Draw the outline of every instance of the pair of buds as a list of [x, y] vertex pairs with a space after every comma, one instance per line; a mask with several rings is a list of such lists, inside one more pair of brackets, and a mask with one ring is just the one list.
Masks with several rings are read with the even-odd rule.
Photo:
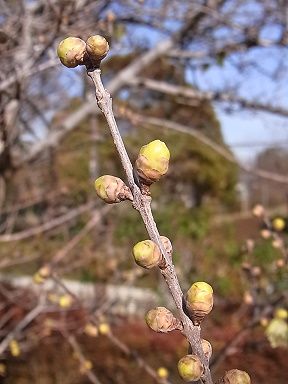
[[[162, 176], [166, 174], [169, 165], [170, 153], [165, 143], [159, 140], [154, 140], [141, 148], [135, 164], [135, 169], [142, 184], [149, 185], [159, 180]], [[103, 200], [108, 203], [117, 203], [123, 200], [134, 200], [130, 190], [120, 178], [109, 175], [105, 175], [98, 178], [95, 182], [95, 187], [97, 195]]]
[[[184, 381], [189, 382], [194, 382], [200, 380], [204, 372], [204, 368], [198, 356], [190, 354], [183, 357], [178, 363], [178, 370], [179, 374]], [[224, 376], [220, 381], [219, 384], [252, 384], [249, 375], [244, 371], [236, 369], [231, 370], [226, 372]]]
[[102, 36], [98, 35], [95, 35], [88, 38], [86, 42], [79, 38], [75, 37], [69, 37], [61, 41], [57, 49], [57, 54], [60, 60], [63, 65], [69, 68], [73, 68], [79, 65], [98, 65], [101, 61], [107, 54], [109, 50], [109, 45], [106, 39]]

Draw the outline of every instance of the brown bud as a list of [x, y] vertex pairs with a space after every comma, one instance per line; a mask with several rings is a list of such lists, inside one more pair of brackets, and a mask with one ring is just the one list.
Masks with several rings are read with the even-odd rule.
[[172, 257], [173, 249], [171, 241], [166, 237], [164, 236], [160, 236], [161, 241], [165, 249], [167, 254], [170, 258], [172, 261]]
[[150, 310], [146, 315], [145, 319], [147, 324], [150, 328], [156, 332], [160, 332], [165, 333], [178, 329], [182, 330], [182, 325], [180, 321], [167, 309], [164, 307], [157, 307], [157, 308]]
[[50, 266], [48, 265], [44, 265], [44, 266], [40, 268], [38, 272], [40, 276], [44, 279], [48, 278], [51, 275], [52, 271]]
[[260, 276], [262, 272], [260, 267], [258, 266], [254, 266], [251, 270], [251, 275], [254, 277], [258, 277]]
[[282, 258], [276, 260], [276, 264], [277, 268], [283, 268], [285, 265], [285, 260]]
[[234, 369], [225, 373], [221, 383], [226, 384], [251, 384], [251, 381], [249, 376], [245, 371], [237, 370], [239, 369]]
[[271, 231], [268, 229], [262, 229], [260, 232], [262, 238], [267, 239], [269, 239], [271, 236]]
[[201, 339], [201, 343], [204, 354], [208, 362], [210, 360], [212, 353], [212, 347], [209, 341], [205, 340], [206, 339]]
[[252, 211], [252, 214], [256, 217], [260, 218], [264, 216], [265, 212], [265, 210], [263, 206], [259, 204], [258, 204], [256, 205], [255, 205]]
[[205, 282], [195, 282], [190, 288], [187, 293], [186, 298], [186, 305], [194, 325], [199, 325], [206, 315], [210, 313], [213, 307], [213, 290], [211, 286]]
[[204, 368], [198, 356], [194, 355], [187, 355], [185, 356], [179, 360], [178, 365], [178, 370], [179, 374], [183, 380], [187, 382], [194, 381], [198, 381], [201, 377], [204, 371]]
[[95, 182], [95, 187], [97, 195], [103, 200], [109, 204], [114, 203], [118, 203], [124, 200], [133, 200], [132, 194], [130, 190], [120, 178], [109, 175], [105, 175], [98, 178]]
[[95, 36], [90, 36], [86, 42], [86, 50], [91, 60], [96, 63], [100, 62], [107, 54], [109, 50], [109, 45], [107, 41], [103, 36], [99, 35], [93, 35]]

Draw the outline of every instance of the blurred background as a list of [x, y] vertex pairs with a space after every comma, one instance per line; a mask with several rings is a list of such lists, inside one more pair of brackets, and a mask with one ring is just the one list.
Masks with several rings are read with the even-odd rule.
[[249, 371], [253, 383], [283, 384], [288, 382], [287, 361], [288, 355], [287, 296], [288, 281], [286, 240], [288, 211], [288, 95], [288, 4], [283, 0], [0, 0], [0, 375], [0, 381], [6, 384], [139, 383], [181, 383], [177, 370], [177, 360], [187, 353], [187, 344], [181, 333], [155, 334], [145, 325], [145, 312], [160, 304], [174, 310], [173, 303], [158, 271], [145, 271], [136, 265], [131, 255], [134, 244], [148, 237], [138, 214], [128, 202], [108, 207], [95, 196], [94, 180], [105, 173], [125, 178], [107, 126], [96, 104], [93, 87], [84, 67], [69, 69], [61, 65], [56, 55], [57, 44], [69, 35], [87, 39], [90, 35], [101, 34], [110, 42], [110, 52], [102, 64], [103, 82], [113, 98], [113, 108], [130, 158], [133, 163], [141, 146], [155, 139], [164, 140], [171, 152], [169, 172], [162, 180], [151, 188], [153, 199], [152, 205], [160, 233], [170, 238], [174, 248], [173, 258], [183, 290], [187, 290], [193, 282], [204, 280], [214, 286], [215, 307], [202, 326], [203, 336], [211, 342], [213, 349], [211, 366], [216, 382], [227, 369], [237, 368]]

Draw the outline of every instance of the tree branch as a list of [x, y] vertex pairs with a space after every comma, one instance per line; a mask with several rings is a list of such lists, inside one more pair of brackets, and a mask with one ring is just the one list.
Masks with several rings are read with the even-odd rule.
[[177, 307], [180, 318], [183, 324], [183, 333], [189, 342], [194, 353], [198, 355], [205, 369], [203, 377], [203, 383], [208, 384], [212, 384], [212, 380], [208, 362], [204, 355], [201, 344], [200, 331], [200, 326], [194, 326], [191, 320], [188, 318], [183, 309], [183, 294], [172, 262], [166, 252], [161, 240], [151, 209], [151, 197], [143, 195], [134, 180], [133, 173], [133, 168], [117, 126], [112, 109], [112, 100], [109, 94], [104, 88], [101, 78], [101, 69], [94, 70], [88, 70], [88, 74], [94, 83], [96, 92], [96, 98], [98, 105], [106, 119], [123, 167], [127, 178], [129, 188], [131, 189], [133, 196], [133, 207], [138, 210], [141, 216], [149, 236], [159, 247], [165, 261], [166, 266], [161, 272]]

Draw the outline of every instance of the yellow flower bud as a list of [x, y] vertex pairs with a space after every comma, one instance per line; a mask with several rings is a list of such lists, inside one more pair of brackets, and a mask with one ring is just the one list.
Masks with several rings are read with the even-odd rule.
[[60, 297], [58, 303], [61, 308], [67, 308], [71, 307], [73, 301], [71, 296], [66, 294], [61, 296]]
[[284, 320], [288, 319], [288, 311], [286, 309], [282, 308], [277, 308], [275, 312], [275, 318], [279, 319], [283, 319]]
[[182, 329], [181, 323], [169, 310], [164, 307], [157, 307], [157, 308], [150, 310], [146, 315], [145, 319], [147, 324], [150, 328], [156, 332], [161, 332], [166, 333], [173, 330], [178, 329]]
[[106, 335], [110, 333], [111, 331], [109, 324], [105, 323], [101, 323], [98, 328], [99, 329], [99, 333], [102, 335]]
[[186, 296], [187, 304], [187, 308], [189, 311], [192, 320], [195, 325], [199, 325], [205, 316], [212, 310], [213, 304], [213, 290], [211, 286], [205, 282], [195, 282], [188, 291]]
[[6, 375], [7, 371], [6, 365], [2, 363], [0, 363], [0, 376], [4, 377]]
[[206, 339], [201, 339], [201, 343], [204, 354], [207, 360], [209, 361], [212, 355], [212, 347], [209, 341], [205, 340]]
[[266, 335], [266, 336], [272, 347], [273, 348], [279, 347], [283, 347], [287, 348], [288, 346], [288, 325], [287, 321], [282, 319], [277, 318], [273, 318], [270, 322], [265, 331]]
[[225, 373], [224, 377], [223, 378], [223, 384], [251, 384], [251, 381], [249, 375], [244, 371], [242, 371], [237, 369], [233, 369]]
[[89, 360], [84, 360], [81, 364], [80, 369], [80, 373], [83, 374], [87, 373], [89, 371], [93, 368], [93, 365], [91, 361]]
[[69, 68], [73, 68], [79, 65], [85, 64], [84, 63], [84, 56], [86, 52], [86, 45], [84, 41], [79, 38], [73, 37], [68, 37], [60, 42], [57, 49], [57, 54], [60, 60], [63, 65]]
[[167, 379], [169, 375], [169, 371], [164, 367], [159, 367], [157, 370], [157, 376], [161, 379]]
[[133, 200], [132, 194], [130, 190], [120, 178], [109, 175], [104, 175], [95, 180], [95, 185], [96, 193], [101, 199], [110, 204], [114, 203], [118, 203], [121, 201], [129, 199], [129, 200]]
[[274, 229], [278, 231], [282, 231], [285, 227], [285, 222], [283, 218], [279, 217], [277, 218], [276, 218], [272, 221], [272, 225]]
[[203, 365], [197, 355], [187, 355], [185, 356], [179, 360], [178, 365], [178, 371], [180, 376], [183, 380], [187, 382], [194, 381], [198, 381], [201, 377], [204, 371]]
[[12, 356], [17, 357], [21, 354], [21, 352], [19, 344], [17, 340], [14, 339], [10, 341], [9, 346], [10, 352]]
[[256, 217], [260, 218], [260, 217], [264, 216], [265, 212], [265, 210], [263, 206], [259, 204], [255, 205], [252, 211], [252, 214]]
[[34, 283], [39, 285], [44, 283], [45, 279], [45, 278], [42, 277], [39, 272], [36, 272], [33, 276], [33, 281]]
[[94, 62], [100, 62], [107, 54], [109, 50], [109, 45], [107, 41], [103, 36], [99, 35], [95, 35], [90, 37], [89, 37], [87, 41], [86, 42], [86, 50], [88, 54], [90, 59]]
[[159, 140], [154, 140], [141, 148], [138, 157], [136, 161], [136, 169], [141, 180], [144, 184], [149, 185], [159, 180], [162, 176], [166, 174], [168, 170], [170, 155], [170, 153], [165, 143]]
[[149, 240], [143, 240], [145, 241], [138, 242], [133, 248], [133, 254], [135, 261], [138, 265], [143, 267], [147, 269], [150, 269], [156, 266], [161, 262], [162, 258], [161, 253], [159, 248], [153, 241]]
[[97, 327], [93, 324], [91, 323], [87, 323], [84, 328], [84, 333], [89, 336], [93, 337], [97, 337], [98, 335], [98, 331]]

